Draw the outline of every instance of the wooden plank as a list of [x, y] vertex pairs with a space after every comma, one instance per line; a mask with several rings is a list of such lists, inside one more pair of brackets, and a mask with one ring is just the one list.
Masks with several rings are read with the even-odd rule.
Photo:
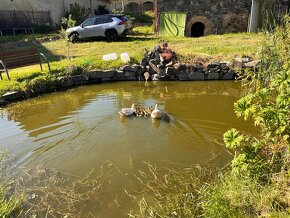
[[[32, 49], [21, 50], [17, 51], [12, 51], [0, 53], [0, 60], [2, 60], [6, 67], [6, 68], [11, 69], [37, 64], [39, 64], [42, 62], [41, 61], [38, 54], [36, 49], [32, 48]], [[1, 67], [0, 65], [0, 69], [3, 69], [2, 65]]]

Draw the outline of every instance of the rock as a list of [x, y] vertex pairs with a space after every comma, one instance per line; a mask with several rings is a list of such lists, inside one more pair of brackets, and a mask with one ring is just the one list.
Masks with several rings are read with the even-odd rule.
[[126, 65], [121, 68], [120, 69], [124, 71], [127, 71], [136, 73], [138, 71], [139, 67], [135, 67], [131, 66], [133, 67]]
[[204, 73], [198, 72], [192, 72], [189, 74], [188, 75], [189, 80], [194, 80], [192, 81], [199, 80], [204, 80], [205, 78], [205, 77]]
[[190, 68], [192, 72], [202, 72], [203, 68], [204, 69], [203, 65], [197, 64], [193, 64], [195, 65], [191, 65]]
[[159, 81], [159, 75], [157, 74], [153, 74], [151, 77], [152, 80], [155, 81]]
[[5, 106], [8, 102], [3, 99], [0, 99], [0, 107], [3, 106]]
[[209, 72], [208, 76], [207, 77], [208, 80], [219, 80], [220, 75], [219, 72]]
[[94, 71], [90, 71], [87, 75], [89, 76], [89, 79], [95, 79], [110, 78], [114, 77], [116, 73], [116, 70], [108, 70], [104, 71], [98, 70], [92, 70]]
[[231, 71], [230, 71], [226, 73], [221, 77], [221, 80], [233, 80], [235, 75], [235, 73]]
[[243, 65], [243, 64], [242, 60], [237, 58], [234, 58], [232, 65], [233, 70], [234, 69], [238, 69], [236, 68], [241, 69]]
[[230, 68], [230, 62], [222, 62], [219, 68], [222, 70], [229, 70]]
[[58, 79], [60, 87], [64, 88], [69, 87], [74, 85], [74, 83], [72, 79], [67, 77], [59, 77]]
[[174, 68], [178, 70], [185, 70], [187, 67], [185, 64], [177, 63], [173, 65]]
[[18, 100], [23, 98], [23, 92], [19, 91], [10, 91], [6, 92], [4, 95], [3, 94], [1, 98], [2, 100], [10, 102]]
[[177, 78], [182, 81], [188, 80], [188, 78], [185, 70], [180, 70], [177, 75]]
[[244, 64], [244, 67], [247, 68], [253, 68], [251, 69], [256, 68], [259, 66], [260, 62], [260, 60], [256, 60], [258, 61], [252, 61]]
[[116, 71], [116, 72], [115, 76], [110, 80], [114, 81], [125, 81], [126, 79], [125, 75], [123, 71]]
[[136, 77], [136, 72], [138, 71], [132, 72], [134, 71], [124, 71], [125, 77]]
[[208, 68], [209, 71], [211, 72], [219, 70], [219, 66], [215, 66], [217, 67]]
[[104, 72], [105, 78], [111, 78], [115, 76], [116, 72], [116, 70], [105, 70]]
[[168, 81], [177, 80], [177, 78], [175, 79], [173, 79], [170, 77], [174, 75], [165, 75], [163, 76], [159, 76], [159, 80], [162, 81]]
[[69, 78], [73, 81], [74, 85], [79, 85], [88, 83], [89, 77], [86, 75], [77, 75], [75, 76], [70, 76]]
[[242, 58], [242, 62], [245, 63], [247, 63], [251, 61], [251, 58], [247, 56], [246, 56]]
[[220, 62], [213, 62], [209, 64], [208, 64], [207, 68], [210, 69], [218, 69], [220, 66]]
[[165, 73], [169, 75], [176, 75], [179, 71], [173, 67], [167, 67]]
[[111, 81], [111, 78], [101, 78], [101, 82], [106, 82]]
[[137, 69], [138, 71], [142, 66], [137, 64], [133, 64], [132, 67]]
[[175, 81], [179, 79], [175, 76], [177, 75], [169, 75], [171, 81]]
[[135, 77], [126, 77], [126, 80], [131, 81], [136, 81], [138, 79]]

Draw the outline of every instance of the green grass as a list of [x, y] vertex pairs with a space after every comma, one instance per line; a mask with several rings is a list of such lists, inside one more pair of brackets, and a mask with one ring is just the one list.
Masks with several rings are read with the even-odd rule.
[[[36, 47], [38, 51], [44, 53], [50, 61], [53, 76], [63, 75], [67, 66], [79, 66], [86, 70], [95, 69], [109, 69], [121, 67], [123, 64], [120, 59], [113, 61], [102, 61], [103, 54], [116, 53], [119, 55], [124, 52], [128, 53], [131, 59], [131, 64], [140, 62], [144, 54], [144, 48], [152, 50], [156, 44], [160, 43], [165, 40], [169, 42], [170, 47], [176, 52], [181, 62], [191, 63], [202, 58], [202, 61], [207, 62], [215, 60], [224, 61], [230, 61], [236, 56], [248, 55], [255, 58], [260, 44], [263, 38], [263, 34], [250, 34], [244, 33], [236, 34], [214, 35], [198, 38], [183, 38], [179, 37], [163, 38], [157, 38], [153, 33], [152, 26], [140, 26], [135, 28], [135, 34], [121, 39], [117, 42], [108, 43], [104, 40], [90, 41], [74, 44], [70, 44], [64, 39], [51, 42], [41, 43], [34, 45], [28, 42], [26, 47]], [[9, 90], [14, 90], [25, 89], [25, 85], [22, 81], [29, 80], [37, 74], [39, 75], [48, 74], [48, 68], [44, 65], [44, 72], [40, 72], [39, 64], [31, 66], [15, 69], [10, 71], [11, 81], [8, 81], [4, 74], [4, 80], [0, 82], [0, 95]], [[37, 38], [45, 37], [47, 35], [35, 35], [31, 36], [16, 36], [0, 38], [3, 42], [7, 42], [8, 40], [15, 41], [22, 39], [26, 41]], [[9, 49], [19, 49], [16, 42], [14, 47], [10, 45]], [[21, 49], [26, 48], [22, 46]]]

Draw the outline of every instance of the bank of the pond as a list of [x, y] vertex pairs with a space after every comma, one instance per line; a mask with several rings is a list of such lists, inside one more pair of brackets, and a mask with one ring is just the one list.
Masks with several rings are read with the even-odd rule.
[[[87, 71], [75, 67], [71, 67], [70, 71], [75, 72], [79, 71], [83, 73], [75, 75], [70, 74], [66, 76], [58, 77], [48, 74], [27, 80], [23, 81], [23, 85], [14, 91], [13, 86], [9, 87], [7, 92], [0, 97], [0, 107], [16, 101], [33, 97], [50, 92], [58, 91], [81, 85], [97, 83], [129, 81], [145, 81], [146, 79], [154, 81], [199, 81], [222, 80], [232, 80], [237, 79], [237, 71], [243, 68], [253, 69], [260, 63], [256, 61], [250, 61], [250, 58], [245, 58], [243, 59], [234, 59], [233, 63], [225, 62], [213, 62], [205, 66], [202, 64], [183, 64], [179, 63], [174, 65], [171, 67], [160, 68], [160, 71], [156, 72], [151, 66], [146, 68], [136, 64], [131, 66], [127, 65], [120, 68], [121, 69], [103, 70], [95, 70]], [[146, 72], [148, 76], [145, 80], [145, 76]]]

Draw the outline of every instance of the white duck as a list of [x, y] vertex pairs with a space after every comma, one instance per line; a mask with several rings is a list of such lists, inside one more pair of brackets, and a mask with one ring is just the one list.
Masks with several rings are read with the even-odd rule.
[[136, 109], [135, 106], [135, 104], [132, 104], [131, 108], [122, 108], [120, 112], [119, 113], [120, 115], [125, 116], [130, 116], [134, 114]]
[[159, 109], [158, 111], [158, 104], [155, 104], [155, 108], [152, 112], [151, 114], [151, 118], [156, 119], [160, 119], [162, 117], [162, 113]]

